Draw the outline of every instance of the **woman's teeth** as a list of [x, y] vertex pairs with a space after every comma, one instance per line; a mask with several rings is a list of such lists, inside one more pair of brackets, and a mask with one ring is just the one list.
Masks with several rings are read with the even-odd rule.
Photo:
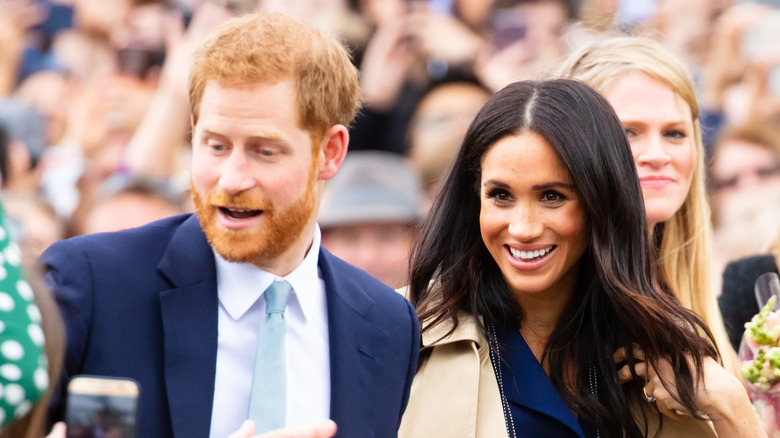
[[527, 261], [532, 260], [543, 257], [553, 250], [554, 245], [539, 250], [529, 251], [520, 251], [510, 247], [509, 249], [513, 258]]

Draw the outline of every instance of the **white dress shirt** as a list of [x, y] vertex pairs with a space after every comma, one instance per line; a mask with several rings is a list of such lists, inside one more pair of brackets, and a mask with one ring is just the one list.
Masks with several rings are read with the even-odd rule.
[[[225, 260], [215, 252], [219, 303], [218, 316], [218, 344], [214, 395], [210, 438], [224, 438], [238, 429], [247, 416], [256, 349], [257, 336], [265, 320], [265, 300], [260, 298], [267, 287], [278, 277], [249, 263], [232, 263]], [[286, 426], [301, 426], [329, 418], [330, 412], [330, 357], [325, 287], [317, 266], [320, 247], [321, 232], [317, 225], [311, 248], [300, 265], [283, 279], [289, 282], [293, 289], [284, 312], [287, 327], [286, 342], [287, 393]]]

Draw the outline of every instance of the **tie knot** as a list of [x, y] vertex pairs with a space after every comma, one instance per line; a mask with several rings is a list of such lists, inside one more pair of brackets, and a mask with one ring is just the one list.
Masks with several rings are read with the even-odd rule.
[[292, 289], [290, 284], [284, 280], [279, 280], [271, 283], [271, 284], [266, 290], [263, 295], [265, 298], [267, 304], [266, 311], [267, 314], [275, 313], [279, 313], [283, 314], [286, 306], [287, 300]]

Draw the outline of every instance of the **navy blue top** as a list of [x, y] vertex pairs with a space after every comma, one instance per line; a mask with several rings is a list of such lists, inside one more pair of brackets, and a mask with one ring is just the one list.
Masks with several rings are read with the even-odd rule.
[[517, 437], [530, 436], [537, 438], [596, 438], [596, 431], [592, 424], [578, 420], [558, 392], [514, 324], [496, 324], [496, 334], [500, 347], [500, 367], [503, 384], [503, 390], [508, 402], [510, 412]]

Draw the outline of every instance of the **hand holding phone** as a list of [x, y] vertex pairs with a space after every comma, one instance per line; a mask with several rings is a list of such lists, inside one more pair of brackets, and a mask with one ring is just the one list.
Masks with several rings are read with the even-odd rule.
[[134, 380], [123, 378], [113, 378], [98, 376], [76, 376], [69, 382], [66, 410], [67, 438], [135, 438], [139, 390], [139, 386]]

